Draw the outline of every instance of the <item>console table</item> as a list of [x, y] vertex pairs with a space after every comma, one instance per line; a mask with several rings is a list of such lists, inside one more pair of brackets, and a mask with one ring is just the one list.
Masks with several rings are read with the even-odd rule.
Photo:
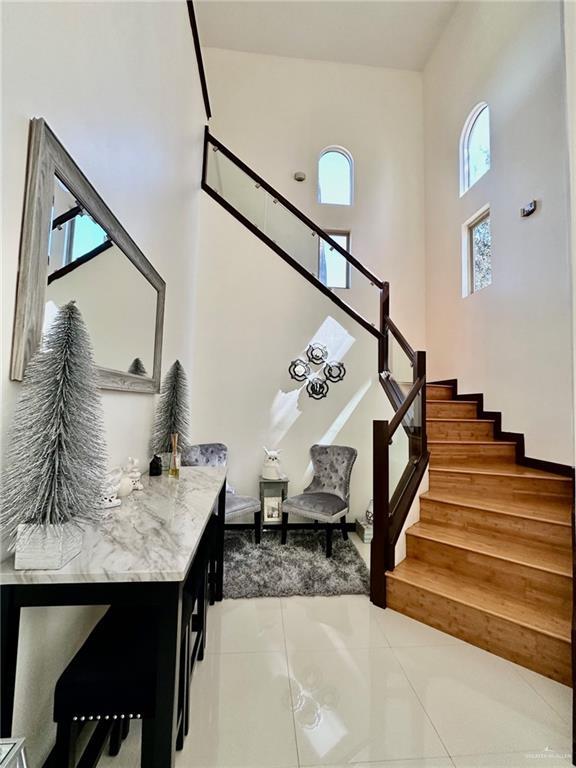
[[142, 742], [142, 765], [146, 768], [174, 768], [177, 707], [177, 680], [180, 642], [182, 589], [204, 531], [212, 514], [217, 515], [217, 541], [214, 554], [216, 567], [215, 600], [222, 600], [226, 467], [186, 467], [181, 469], [179, 479], [143, 476], [144, 491], [132, 493], [118, 508], [104, 511], [102, 523], [86, 530], [82, 552], [60, 570], [36, 570], [18, 571], [13, 568], [13, 557], [0, 564], [1, 639], [0, 660], [1, 709], [0, 737], [11, 736], [17, 659], [20, 613], [22, 607], [72, 605], [140, 605], [150, 618], [151, 631], [157, 631], [157, 706], [154, 720], [143, 721]]

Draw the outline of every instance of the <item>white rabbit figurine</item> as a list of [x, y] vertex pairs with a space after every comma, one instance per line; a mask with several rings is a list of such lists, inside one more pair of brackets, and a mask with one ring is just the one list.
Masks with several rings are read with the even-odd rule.
[[280, 450], [269, 450], [264, 446], [266, 457], [264, 461], [261, 475], [262, 479], [275, 480], [283, 479], [284, 475], [281, 468], [279, 457]]
[[139, 468], [139, 460], [132, 457], [128, 457], [127, 463], [124, 469], [125, 476], [131, 481], [132, 490], [143, 491], [143, 486], [140, 480], [142, 473]]
[[99, 501], [99, 507], [106, 509], [114, 508], [121, 505], [121, 501], [118, 497], [118, 491], [122, 476], [122, 472], [119, 468], [108, 471]]

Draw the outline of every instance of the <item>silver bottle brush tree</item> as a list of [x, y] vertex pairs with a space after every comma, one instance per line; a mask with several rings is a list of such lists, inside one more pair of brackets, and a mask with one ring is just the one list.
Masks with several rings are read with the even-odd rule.
[[[43, 346], [29, 362], [9, 435], [5, 473], [2, 484], [0, 523], [10, 537], [12, 549], [16, 544], [17, 526], [26, 526], [27, 535], [37, 540], [49, 530], [53, 540], [63, 538], [64, 529], [78, 528], [97, 519], [106, 468], [106, 456], [102, 412], [90, 339], [80, 312], [73, 301], [61, 307], [43, 342]], [[48, 567], [35, 564], [26, 567]], [[36, 549], [38, 558], [43, 554]]]
[[141, 376], [146, 376], [147, 372], [144, 365], [142, 361], [138, 356], [132, 362], [128, 370], [128, 373]]
[[169, 454], [172, 449], [172, 435], [178, 434], [178, 446], [181, 451], [189, 446], [189, 398], [187, 378], [183, 367], [177, 359], [168, 371], [162, 383], [159, 402], [156, 411], [151, 446], [151, 454]]

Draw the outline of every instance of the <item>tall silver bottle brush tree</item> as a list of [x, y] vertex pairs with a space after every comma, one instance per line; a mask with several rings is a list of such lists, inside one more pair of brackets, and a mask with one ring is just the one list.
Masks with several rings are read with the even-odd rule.
[[190, 419], [189, 414], [189, 396], [187, 378], [183, 367], [177, 359], [168, 371], [162, 383], [159, 400], [156, 411], [151, 444], [151, 454], [164, 454], [163, 461], [163, 468], [168, 469], [168, 460], [166, 455], [172, 451], [172, 435], [178, 434], [178, 447], [181, 452], [191, 445], [188, 436]]
[[77, 554], [81, 546], [83, 526], [96, 521], [106, 472], [106, 454], [102, 412], [90, 338], [80, 312], [73, 301], [61, 307], [39, 350], [28, 364], [9, 436], [5, 474], [2, 480], [0, 523], [16, 551], [15, 568], [58, 568]]

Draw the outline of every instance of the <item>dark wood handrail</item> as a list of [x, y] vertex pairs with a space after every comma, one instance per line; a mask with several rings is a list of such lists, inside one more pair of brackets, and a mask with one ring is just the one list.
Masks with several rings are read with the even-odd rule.
[[83, 209], [80, 205], [76, 205], [67, 211], [60, 215], [55, 217], [52, 222], [52, 230], [54, 230], [83, 213]]
[[114, 246], [114, 242], [110, 239], [107, 239], [93, 249], [57, 270], [48, 275], [47, 284], [51, 284], [56, 280], [60, 279], [76, 269], [92, 260], [97, 256]]
[[298, 219], [336, 250], [353, 266], [378, 288], [383, 289], [384, 282], [377, 277], [360, 262], [343, 248], [324, 231], [247, 165], [207, 130], [206, 135], [208, 141], [226, 156], [229, 160], [249, 176], [261, 187], [267, 191], [272, 197], [280, 202]]
[[257, 227], [204, 181], [201, 188], [238, 220], [257, 237], [273, 250], [285, 261], [349, 316], [380, 341], [382, 336], [381, 332], [371, 323], [326, 286], [296, 260], [285, 251], [267, 235]]
[[201, 45], [193, 0], [186, 0], [189, 18], [193, 39], [198, 70], [202, 93], [206, 116], [208, 120], [212, 117], [211, 109], [209, 97], [208, 88], [202, 54]]

